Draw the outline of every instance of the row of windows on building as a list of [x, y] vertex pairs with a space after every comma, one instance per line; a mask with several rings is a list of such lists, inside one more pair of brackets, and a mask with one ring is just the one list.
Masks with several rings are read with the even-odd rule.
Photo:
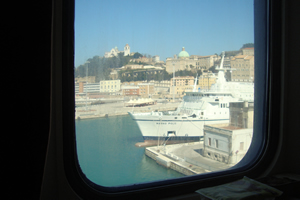
[[[113, 84], [117, 84], [117, 81], [108, 81], [110, 82], [104, 81], [100, 81], [100, 85]], [[119, 80], [118, 82], [120, 82]]]
[[248, 67], [248, 64], [232, 64], [232, 67]]
[[[117, 86], [118, 85], [111, 85], [111, 88], [110, 85], [109, 86], [108, 84], [107, 89], [108, 89], [112, 88], [111, 89], [115, 88], [116, 90]], [[106, 89], [106, 86], [100, 86], [101, 89]]]
[[232, 81], [243, 82], [252, 82], [254, 80], [246, 79], [232, 79]]
[[[219, 140], [218, 139], [214, 139], [214, 145], [215, 148], [219, 148]], [[244, 149], [244, 142], [240, 142], [239, 149], [241, 151], [245, 150]], [[212, 138], [208, 138], [208, 146], [212, 146], [211, 147], [213, 146], [212, 143]]]

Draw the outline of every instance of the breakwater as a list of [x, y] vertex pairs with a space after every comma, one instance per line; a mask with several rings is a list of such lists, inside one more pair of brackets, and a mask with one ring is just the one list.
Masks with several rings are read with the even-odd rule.
[[160, 165], [178, 172], [185, 175], [192, 175], [213, 172], [211, 171], [215, 171], [226, 170], [233, 165], [228, 165], [205, 157], [200, 153], [203, 149], [203, 140], [198, 142], [194, 142], [168, 145], [147, 147], [145, 149], [145, 155], [154, 160]]
[[194, 175], [199, 173], [193, 170], [191, 165], [186, 166], [180, 163], [179, 162], [161, 154], [156, 152], [155, 151], [153, 148], [146, 148], [145, 151], [145, 155], [146, 155], [154, 160], [159, 164], [167, 168], [169, 168], [178, 172], [185, 175]]

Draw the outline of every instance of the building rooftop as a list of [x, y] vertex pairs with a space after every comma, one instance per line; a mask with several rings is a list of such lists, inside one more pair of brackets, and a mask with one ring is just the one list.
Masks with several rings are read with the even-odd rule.
[[[192, 76], [176, 76], [175, 79], [194, 79], [194, 77]], [[173, 78], [172, 77], [172, 79], [173, 79]]]
[[237, 55], [239, 56], [235, 56], [230, 60], [240, 59], [249, 60], [255, 56], [245, 55]]
[[228, 130], [237, 130], [242, 129], [242, 128], [234, 126], [232, 126], [228, 125], [228, 126], [221, 127], [217, 127], [220, 128]]

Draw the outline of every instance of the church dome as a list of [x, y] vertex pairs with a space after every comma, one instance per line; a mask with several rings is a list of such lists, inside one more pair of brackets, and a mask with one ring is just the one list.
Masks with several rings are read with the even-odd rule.
[[184, 47], [183, 46], [182, 50], [178, 55], [179, 58], [189, 57], [189, 56], [188, 52], [186, 52]]

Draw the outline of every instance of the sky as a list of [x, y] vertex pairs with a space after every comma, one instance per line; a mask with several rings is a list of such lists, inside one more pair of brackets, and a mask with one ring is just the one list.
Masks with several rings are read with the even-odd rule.
[[105, 52], [109, 51], [116, 46], [122, 52], [126, 44], [129, 44], [131, 52], [136, 52], [153, 56], [156, 55], [160, 56], [160, 60], [165, 61], [167, 57], [172, 57], [180, 52], [184, 46], [189, 55], [199, 55], [203, 56], [208, 55], [219, 54], [223, 51], [239, 50], [244, 43], [254, 43], [254, 31], [253, 0], [147, 0], [75, 0], [75, 67], [84, 64], [86, 60], [95, 56], [104, 56]]

